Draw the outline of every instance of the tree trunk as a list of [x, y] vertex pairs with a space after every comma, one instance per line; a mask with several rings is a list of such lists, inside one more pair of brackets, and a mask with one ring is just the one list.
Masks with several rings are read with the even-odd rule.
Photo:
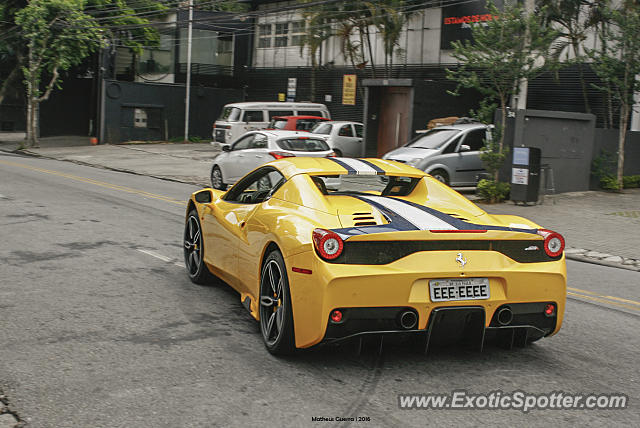
[[618, 187], [618, 191], [622, 191], [623, 185], [624, 152], [627, 130], [629, 118], [629, 107], [626, 103], [622, 103], [620, 111], [619, 132], [618, 154], [617, 173]]
[[370, 38], [370, 34], [368, 24], [365, 28], [366, 34], [366, 39], [369, 53], [372, 70], [372, 77], [376, 79], [376, 69], [374, 57], [373, 55], [373, 51]]
[[[501, 116], [500, 131], [499, 129], [500, 134], [500, 138], [498, 144], [498, 149], [500, 154], [504, 153], [503, 152], [504, 142], [507, 114], [506, 109], [506, 99], [502, 97], [500, 101], [501, 105]], [[497, 184], [499, 177], [499, 167], [494, 173], [494, 180]]]
[[311, 52], [312, 60], [311, 81], [311, 102], [315, 102], [316, 98], [316, 71], [317, 67], [316, 52]]
[[[584, 67], [583, 62], [578, 64], [579, 70], [579, 80], [580, 80], [583, 99], [585, 111], [585, 113], [591, 113], [590, 104], [588, 100], [587, 88], [584, 76], [583, 66]], [[572, 43], [575, 58], [579, 58], [579, 45], [575, 43]]]

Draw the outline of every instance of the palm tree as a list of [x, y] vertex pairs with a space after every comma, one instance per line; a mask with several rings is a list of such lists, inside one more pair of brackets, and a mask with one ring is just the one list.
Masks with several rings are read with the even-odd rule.
[[584, 78], [583, 63], [585, 57], [583, 45], [588, 33], [596, 28], [601, 21], [602, 17], [596, 4], [602, 2], [597, 0], [542, 0], [542, 4], [546, 22], [554, 27], [558, 35], [552, 47], [552, 57], [555, 63], [559, 65], [563, 55], [565, 60], [563, 65], [578, 64], [579, 68], [579, 75], [586, 114], [591, 112], [587, 91], [587, 86]]

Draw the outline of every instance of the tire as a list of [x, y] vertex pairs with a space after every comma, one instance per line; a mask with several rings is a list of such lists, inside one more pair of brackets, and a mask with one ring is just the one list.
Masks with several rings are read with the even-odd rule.
[[449, 185], [449, 177], [447, 173], [447, 172], [442, 169], [436, 169], [430, 173], [431, 176], [437, 180], [447, 185]]
[[212, 187], [215, 189], [222, 190], [226, 190], [227, 186], [224, 182], [223, 179], [222, 173], [220, 169], [217, 165], [213, 165], [210, 176]]
[[188, 274], [191, 281], [197, 284], [202, 285], [214, 282], [216, 278], [209, 270], [203, 260], [204, 250], [201, 225], [199, 220], [197, 211], [194, 209], [189, 212], [185, 225], [183, 245], [185, 261], [185, 265]]
[[333, 149], [333, 150], [336, 155], [336, 157], [343, 157], [343, 154], [340, 149]]
[[284, 355], [291, 354], [295, 349], [295, 343], [292, 310], [292, 305], [285, 264], [282, 255], [277, 249], [269, 253], [264, 262], [261, 273], [260, 288], [260, 324], [263, 340], [268, 351], [274, 355]]

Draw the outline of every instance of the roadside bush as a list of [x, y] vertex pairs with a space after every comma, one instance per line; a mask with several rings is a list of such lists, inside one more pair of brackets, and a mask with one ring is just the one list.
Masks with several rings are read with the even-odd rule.
[[482, 197], [486, 201], [492, 203], [500, 202], [508, 198], [510, 191], [510, 187], [509, 183], [497, 182], [493, 180], [483, 179], [478, 182], [477, 189], [477, 194]]
[[603, 190], [611, 190], [616, 191], [620, 188], [619, 187], [618, 181], [616, 177], [610, 175], [606, 175], [600, 178], [600, 184]]
[[[600, 180], [600, 184], [603, 190], [610, 190], [617, 191], [619, 188], [617, 178], [611, 175], [604, 175]], [[623, 188], [636, 188], [640, 187], [640, 175], [633, 175], [629, 176], [623, 176]]]
[[640, 187], [640, 175], [632, 175], [630, 176], [623, 176], [623, 187], [626, 188], [636, 188]]

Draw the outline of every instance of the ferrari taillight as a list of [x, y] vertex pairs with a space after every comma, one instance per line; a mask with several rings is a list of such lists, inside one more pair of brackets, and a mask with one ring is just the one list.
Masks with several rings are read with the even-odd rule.
[[552, 303], [550, 303], [546, 305], [544, 310], [545, 316], [550, 317], [554, 316], [556, 311], [556, 308], [554, 304]]
[[280, 159], [288, 157], [295, 157], [295, 155], [290, 153], [285, 152], [273, 151], [268, 153], [270, 155], [276, 159]]
[[565, 247], [565, 242], [563, 237], [559, 233], [544, 229], [540, 229], [536, 232], [544, 238], [544, 249], [548, 256], [552, 257], [556, 257], [562, 254]]
[[339, 235], [331, 231], [323, 229], [315, 229], [312, 236], [314, 245], [321, 257], [328, 260], [332, 260], [338, 257], [342, 252], [344, 244]]

